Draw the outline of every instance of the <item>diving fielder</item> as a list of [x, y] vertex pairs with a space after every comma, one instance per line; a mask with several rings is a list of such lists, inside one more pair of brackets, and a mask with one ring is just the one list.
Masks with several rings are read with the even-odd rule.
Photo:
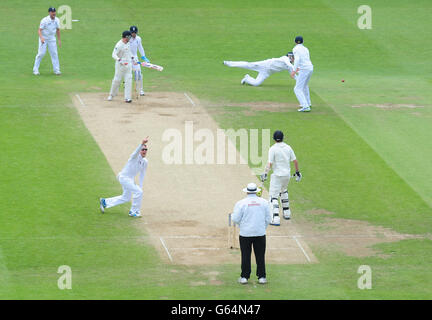
[[294, 69], [294, 67], [292, 64], [294, 57], [293, 53], [289, 52], [288, 54], [279, 58], [273, 58], [255, 62], [237, 61], [224, 61], [224, 65], [231, 67], [236, 67], [243, 68], [251, 70], [258, 72], [258, 75], [255, 79], [248, 74], [241, 80], [241, 84], [248, 84], [254, 86], [258, 86], [262, 84], [264, 80], [274, 73], [280, 72], [286, 70], [287, 70], [291, 73]]
[[289, 200], [287, 188], [290, 180], [290, 163], [294, 162], [296, 171], [295, 176], [298, 183], [301, 179], [301, 175], [294, 151], [290, 146], [283, 142], [284, 135], [282, 131], [277, 130], [274, 133], [273, 137], [276, 143], [269, 149], [269, 154], [268, 163], [263, 174], [261, 176], [261, 180], [265, 181], [271, 168], [273, 171], [271, 177], [269, 190], [270, 200], [269, 200], [272, 211], [272, 220], [270, 224], [277, 226], [280, 226], [279, 207], [279, 197], [281, 201], [283, 213], [283, 217], [288, 221], [291, 217], [291, 213], [289, 205]]
[[132, 73], [132, 59], [129, 42], [131, 35], [130, 31], [124, 31], [122, 34], [122, 39], [117, 42], [112, 53], [112, 56], [115, 61], [115, 73], [110, 92], [108, 99], [110, 102], [118, 94], [119, 88], [122, 80], [124, 80], [125, 87], [124, 92], [125, 102], [130, 103], [131, 101]]
[[[132, 196], [132, 205], [128, 216], [135, 217], [141, 217], [140, 211], [143, 193], [142, 187], [148, 164], [148, 160], [145, 158], [148, 150], [146, 143], [149, 141], [147, 136], [131, 155], [127, 163], [117, 177], [123, 189], [123, 195], [110, 198], [100, 198], [100, 209], [103, 214], [106, 208], [110, 208], [130, 201]], [[135, 177], [138, 173], [140, 174], [139, 181], [139, 185], [136, 185], [134, 181]]]
[[[311, 102], [308, 84], [312, 75], [313, 71], [313, 65], [310, 59], [309, 51], [303, 44], [303, 37], [298, 35], [295, 39], [296, 46], [293, 48], [294, 60], [294, 69], [291, 73], [291, 77], [296, 79], [296, 84], [294, 88], [294, 92], [299, 102], [301, 107], [298, 111], [303, 112], [307, 112], [311, 111]], [[297, 77], [295, 78], [296, 73], [298, 73]]]
[[39, 67], [43, 57], [45, 56], [47, 47], [50, 55], [54, 73], [57, 75], [61, 75], [58, 56], [56, 40], [56, 34], [58, 41], [59, 47], [61, 47], [60, 30], [60, 22], [56, 15], [56, 9], [52, 7], [48, 8], [49, 15], [45, 17], [41, 20], [40, 25], [38, 31], [39, 39], [39, 43], [38, 52], [35, 58], [33, 70], [33, 75], [40, 75], [39, 71]]
[[144, 49], [142, 45], [142, 41], [141, 37], [137, 35], [139, 29], [135, 26], [130, 26], [131, 37], [129, 42], [130, 44], [130, 48], [132, 59], [135, 63], [131, 66], [134, 73], [135, 83], [137, 92], [139, 91], [141, 96], [145, 96], [145, 92], [143, 90], [143, 82], [142, 78], [141, 67], [138, 63], [139, 61], [137, 53], [139, 52], [141, 56], [141, 59], [148, 63], [151, 61], [146, 57]]

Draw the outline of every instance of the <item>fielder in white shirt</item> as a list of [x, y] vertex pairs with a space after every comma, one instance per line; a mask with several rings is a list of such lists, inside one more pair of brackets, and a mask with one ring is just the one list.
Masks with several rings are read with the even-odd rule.
[[57, 75], [61, 75], [58, 54], [57, 50], [56, 37], [57, 36], [59, 47], [61, 47], [60, 30], [60, 22], [56, 15], [56, 9], [52, 7], [48, 8], [49, 15], [41, 20], [40, 25], [38, 30], [39, 40], [38, 52], [35, 58], [35, 61], [33, 69], [33, 75], [40, 75], [39, 70], [40, 64], [42, 60], [46, 53], [47, 47], [51, 58], [54, 73]]
[[276, 143], [269, 149], [269, 154], [268, 163], [264, 172], [261, 176], [261, 180], [266, 181], [268, 173], [272, 168], [273, 172], [271, 176], [269, 192], [270, 200], [270, 205], [272, 208], [272, 220], [271, 224], [278, 226], [280, 225], [279, 209], [279, 197], [281, 201], [283, 213], [283, 217], [288, 220], [291, 218], [291, 211], [289, 205], [289, 200], [287, 188], [290, 180], [291, 172], [290, 163], [294, 162], [296, 171], [295, 176], [298, 183], [301, 179], [301, 174], [299, 171], [298, 161], [292, 148], [283, 141], [284, 136], [282, 131], [277, 130], [274, 133], [273, 137]]
[[132, 59], [135, 63], [131, 66], [134, 74], [136, 89], [142, 97], [146, 94], [143, 90], [143, 84], [141, 68], [140, 64], [137, 63], [139, 62], [138, 55], [138, 50], [142, 60], [148, 63], [151, 61], [146, 57], [144, 49], [142, 45], [142, 41], [141, 37], [137, 35], [139, 29], [135, 26], [130, 26], [131, 37], [129, 42], [130, 44], [130, 48]]
[[251, 273], [251, 251], [253, 247], [257, 265], [256, 273], [258, 281], [261, 285], [267, 283], [265, 265], [266, 233], [267, 227], [271, 220], [271, 215], [269, 205], [267, 201], [256, 194], [260, 190], [255, 183], [250, 183], [242, 190], [247, 193], [247, 197], [237, 202], [235, 205], [232, 217], [233, 222], [239, 225], [239, 240], [241, 252], [241, 275], [237, 282], [243, 284], [247, 283]]
[[279, 58], [273, 58], [255, 62], [237, 61], [224, 61], [224, 65], [231, 67], [237, 67], [252, 70], [258, 72], [256, 79], [252, 77], [247, 73], [241, 81], [241, 84], [248, 84], [254, 86], [258, 86], [262, 84], [269, 76], [275, 73], [287, 70], [291, 73], [294, 69], [293, 62], [294, 56], [292, 52], [289, 52], [288, 54]]
[[[312, 75], [313, 71], [313, 65], [310, 59], [309, 51], [303, 44], [303, 39], [300, 35], [295, 38], [296, 45], [293, 49], [294, 59], [294, 69], [291, 73], [291, 77], [296, 79], [296, 85], [294, 88], [294, 92], [299, 102], [301, 108], [297, 111], [304, 112], [309, 112], [311, 109], [311, 102], [309, 89], [308, 84]], [[295, 77], [297, 72], [298, 74], [296, 78]]]
[[124, 92], [125, 102], [130, 103], [131, 101], [132, 73], [132, 59], [129, 42], [131, 35], [130, 31], [124, 31], [122, 34], [122, 39], [117, 42], [112, 53], [112, 57], [115, 61], [115, 73], [110, 92], [108, 99], [110, 102], [118, 94], [119, 88], [123, 79], [125, 85]]
[[[132, 205], [128, 216], [135, 217], [141, 217], [140, 211], [143, 193], [142, 189], [144, 178], [145, 177], [148, 164], [148, 160], [145, 158], [148, 150], [146, 143], [149, 141], [147, 136], [131, 155], [127, 163], [117, 177], [123, 189], [123, 193], [122, 195], [110, 198], [100, 198], [100, 209], [103, 214], [106, 208], [110, 208], [130, 201], [132, 196]], [[138, 186], [136, 185], [134, 180], [136, 175], [140, 174]]]

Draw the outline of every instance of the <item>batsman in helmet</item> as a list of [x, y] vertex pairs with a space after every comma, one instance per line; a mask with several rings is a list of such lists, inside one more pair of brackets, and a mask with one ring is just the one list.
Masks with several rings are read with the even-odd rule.
[[129, 41], [131, 37], [131, 32], [127, 30], [122, 33], [122, 39], [117, 42], [112, 53], [112, 57], [115, 61], [115, 73], [110, 92], [108, 99], [108, 101], [112, 101], [114, 97], [118, 94], [119, 88], [123, 79], [125, 87], [124, 90], [124, 94], [125, 102], [129, 103], [132, 102], [131, 97], [132, 75], [132, 62]]
[[270, 206], [272, 210], [272, 220], [270, 224], [277, 226], [280, 226], [279, 207], [279, 197], [282, 205], [283, 217], [288, 221], [291, 217], [291, 212], [289, 204], [288, 190], [287, 189], [290, 179], [290, 165], [293, 161], [297, 172], [293, 175], [298, 183], [301, 179], [301, 174], [299, 171], [298, 161], [292, 148], [287, 144], [283, 142], [284, 136], [283, 132], [279, 130], [276, 130], [273, 136], [275, 143], [269, 150], [268, 163], [263, 174], [261, 176], [261, 180], [264, 181], [268, 178], [268, 172], [272, 169], [269, 192], [270, 198]]

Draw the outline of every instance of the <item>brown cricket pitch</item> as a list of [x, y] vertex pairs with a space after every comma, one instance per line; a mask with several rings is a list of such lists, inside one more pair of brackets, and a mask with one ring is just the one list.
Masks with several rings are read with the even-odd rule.
[[[166, 92], [151, 92], [130, 104], [125, 104], [119, 95], [114, 101], [106, 101], [106, 93], [81, 93], [79, 96], [84, 105], [74, 95], [73, 100], [81, 117], [106, 157], [115, 175], [122, 169], [131, 153], [144, 136], [150, 136], [148, 156], [149, 165], [143, 188], [144, 193], [141, 219], [131, 219], [131, 223], [149, 235], [152, 243], [158, 250], [162, 259], [169, 263], [191, 265], [213, 265], [240, 262], [239, 249], [230, 249], [228, 243], [228, 214], [232, 212], [235, 203], [246, 195], [241, 191], [248, 182], [258, 182], [247, 164], [167, 164], [162, 161], [163, 148], [169, 143], [161, 140], [165, 129], [177, 129], [184, 133], [185, 121], [193, 121], [194, 131], [204, 128], [216, 133], [218, 126], [194, 96], [188, 93], [195, 106], [188, 100], [184, 93]], [[280, 227], [269, 226], [266, 258], [268, 263], [297, 264], [318, 262], [311, 250], [299, 233], [295, 222], [283, 220]], [[108, 209], [106, 214], [128, 214], [116, 208]], [[95, 214], [99, 211], [95, 205]]]

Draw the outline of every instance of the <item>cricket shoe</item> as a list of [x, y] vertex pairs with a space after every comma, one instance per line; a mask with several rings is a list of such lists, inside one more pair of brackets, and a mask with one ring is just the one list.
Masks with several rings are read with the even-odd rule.
[[145, 96], [145, 93], [142, 89], [140, 92], [140, 96]]
[[102, 213], [104, 213], [106, 206], [105, 198], [100, 198], [100, 209]]
[[55, 75], [61, 75], [61, 72], [59, 70], [58, 72], [54, 72]]
[[109, 101], [112, 101], [113, 100], [113, 96], [109, 95], [110, 96], [106, 99]]
[[258, 279], [258, 283], [261, 284], [266, 284], [267, 283], [267, 279], [264, 277], [262, 277]]
[[134, 212], [130, 211], [129, 214], [130, 217], [134, 217], [138, 218], [141, 217], [140, 211], [139, 213], [138, 211]]
[[126, 104], [127, 103], [131, 103], [133, 101], [130, 99], [125, 99]]
[[241, 277], [238, 279], [238, 283], [243, 284], [244, 285], [248, 283], [248, 279], [244, 278], [245, 277]]
[[249, 74], [246, 74], [244, 78], [241, 80], [241, 84], [244, 85], [245, 84], [247, 79], [250, 77]]
[[283, 218], [287, 220], [289, 220], [291, 217], [291, 213], [290, 209], [287, 209], [283, 210]]
[[34, 75], [40, 75], [40, 73], [38, 72], [33, 72]]
[[229, 66], [230, 65], [230, 61], [223, 61], [223, 63], [224, 65]]
[[311, 108], [309, 107], [303, 107], [297, 110], [300, 112], [310, 112], [311, 110]]
[[278, 216], [273, 216], [272, 221], [271, 220], [270, 224], [276, 226], [280, 226], [280, 217]]

